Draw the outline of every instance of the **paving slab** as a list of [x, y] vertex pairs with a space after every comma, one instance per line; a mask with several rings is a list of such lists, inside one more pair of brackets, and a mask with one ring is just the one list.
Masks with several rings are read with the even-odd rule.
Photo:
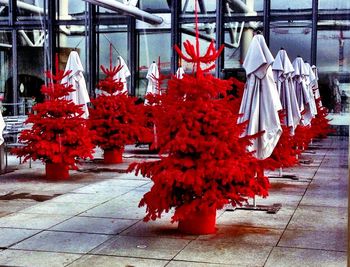
[[347, 266], [347, 261], [346, 263], [347, 256], [346, 252], [339, 252], [322, 250], [306, 249], [292, 248], [288, 248], [274, 247], [264, 267], [298, 267], [296, 266], [305, 267], [343, 267]]
[[96, 234], [78, 233], [58, 232], [48, 231], [44, 231], [17, 244], [11, 248], [18, 249], [26, 250], [47, 251], [53, 252], [74, 253], [86, 253], [93, 249], [107, 240], [111, 237], [107, 235]]
[[202, 235], [198, 236], [197, 240], [202, 240], [210, 242], [214, 241], [218, 242], [229, 243], [233, 243], [242, 244], [240, 243], [256, 245], [276, 246], [284, 230], [278, 229], [261, 228], [253, 227], [227, 226], [223, 225], [217, 225], [217, 232], [214, 234], [206, 235]]
[[217, 224], [224, 225], [238, 226], [238, 225], [242, 226], [251, 227], [257, 227], [277, 229], [285, 229], [295, 209], [281, 206], [283, 207], [275, 214], [270, 214], [265, 211], [238, 210], [232, 211], [225, 211], [217, 220]]
[[51, 228], [49, 230], [72, 232], [88, 233], [103, 234], [108, 234], [112, 235], [117, 234], [130, 227], [140, 220], [121, 219], [105, 218], [85, 217], [77, 216], [70, 219]]
[[330, 229], [333, 231], [345, 231], [347, 224], [347, 217], [348, 209], [346, 208], [327, 207], [317, 206], [299, 206], [292, 218], [289, 224], [287, 229], [291, 230], [295, 229], [308, 230], [320, 230], [329, 231]]
[[135, 266], [140, 267], [162, 267], [167, 265], [168, 261], [163, 260], [147, 259], [127, 257], [105, 256], [88, 255], [82, 257], [78, 260], [67, 266], [70, 267], [84, 267], [88, 266], [99, 267], [131, 267]]
[[66, 265], [81, 257], [81, 255], [77, 254], [60, 253], [46, 252], [36, 251], [16, 250], [8, 249], [0, 252], [0, 266], [10, 266], [15, 267], [13, 266], [36, 267], [61, 267]]
[[41, 230], [18, 229], [14, 228], [0, 228], [0, 247], [3, 248], [7, 248], [14, 244], [34, 235], [41, 231]]
[[121, 187], [111, 186], [105, 183], [101, 184], [102, 183], [96, 183], [85, 186], [84, 186], [72, 191], [72, 193], [88, 193], [107, 194], [112, 194], [116, 197], [124, 194], [134, 189], [134, 187], [129, 186], [131, 187], [125, 186]]
[[172, 262], [171, 260], [167, 266], [168, 267], [218, 267], [223, 266], [238, 267], [243, 265], [237, 265], [233, 263], [229, 264], [225, 264], [219, 263], [221, 264], [216, 264], [204, 262], [185, 261], [179, 261], [173, 260]]
[[82, 216], [98, 217], [111, 218], [134, 219], [143, 219], [145, 215], [146, 209], [145, 207], [138, 208], [139, 199], [136, 201], [131, 200], [129, 201], [126, 199], [121, 200], [115, 199], [100, 205], [87, 211], [80, 214]]
[[347, 231], [335, 231], [331, 229], [324, 231], [304, 230], [296, 229], [292, 230], [286, 230], [283, 234], [280, 241], [279, 240], [278, 246], [285, 247], [303, 248], [310, 249], [320, 249], [332, 251], [337, 251], [346, 252], [347, 248]]
[[68, 203], [52, 202], [46, 201], [48, 202], [41, 203], [31, 207], [21, 210], [21, 213], [47, 214], [60, 215], [76, 215], [96, 206], [98, 204], [94, 203], [80, 203], [72, 202]]
[[68, 193], [61, 196], [56, 197], [50, 200], [50, 203], [89, 203], [100, 204], [104, 202], [106, 202], [117, 197], [114, 193], [102, 192], [100, 193]]
[[46, 229], [64, 221], [72, 217], [71, 215], [61, 215], [45, 214], [41, 214], [39, 217], [38, 214], [14, 213], [1, 218], [0, 219], [0, 227], [24, 228], [27, 229]]
[[158, 237], [144, 237], [122, 236], [119, 236], [112, 238], [89, 253], [93, 254], [112, 255], [116, 256], [133, 257], [149, 258], [158, 259], [165, 259], [170, 260], [186, 246], [190, 241], [186, 239], [178, 239]]
[[272, 246], [268, 246], [256, 245], [240, 243], [225, 243], [218, 241], [214, 241], [210, 242], [202, 240], [194, 240], [183, 249], [174, 259], [176, 260], [193, 261], [213, 263], [222, 264], [230, 264], [234, 263], [240, 266], [262, 266], [268, 257], [269, 254], [272, 249]]

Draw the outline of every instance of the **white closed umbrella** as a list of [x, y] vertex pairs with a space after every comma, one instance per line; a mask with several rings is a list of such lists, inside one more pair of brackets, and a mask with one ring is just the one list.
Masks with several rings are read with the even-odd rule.
[[292, 74], [294, 85], [295, 90], [300, 111], [302, 115], [302, 119], [301, 121], [304, 126], [312, 124], [311, 123], [311, 121], [313, 117], [313, 115], [311, 111], [309, 103], [310, 103], [310, 96], [309, 91], [306, 84], [306, 76], [308, 75], [308, 71], [303, 60], [299, 55], [292, 63], [294, 70], [293, 74]]
[[294, 71], [292, 64], [287, 54], [286, 50], [282, 49], [277, 53], [274, 62], [272, 66], [274, 77], [277, 87], [283, 109], [285, 113], [284, 124], [291, 129], [291, 134], [294, 135], [295, 130], [301, 119], [301, 116], [295, 91], [292, 78], [292, 74]]
[[158, 93], [158, 86], [159, 72], [157, 64], [154, 61], [150, 66], [147, 73], [146, 77], [148, 81], [147, 89], [146, 90], [146, 94], [150, 93], [154, 94]]
[[318, 70], [316, 66], [314, 65], [312, 65], [311, 68], [314, 74], [315, 78], [311, 83], [315, 99], [316, 100], [318, 100], [318, 103], [321, 107], [322, 105], [321, 97], [320, 95], [318, 83], [319, 78], [318, 77]]
[[306, 82], [307, 88], [309, 92], [310, 100], [310, 104], [309, 102], [311, 112], [313, 115], [313, 116], [317, 115], [317, 111], [315, 99], [312, 87], [312, 85], [314, 82], [316, 78], [314, 73], [309, 63], [305, 63], [305, 66], [307, 70], [308, 74], [306, 77]]
[[65, 72], [70, 71], [72, 72], [62, 80], [62, 83], [66, 83], [71, 86], [76, 90], [72, 92], [65, 98], [68, 100], [72, 100], [75, 104], [84, 106], [82, 108], [84, 112], [83, 116], [86, 120], [89, 115], [87, 104], [90, 100], [86, 85], [85, 79], [83, 74], [84, 70], [79, 56], [76, 51], [72, 51], [69, 55], [65, 70]]
[[271, 66], [274, 60], [273, 56], [267, 46], [263, 36], [260, 34], [254, 36], [248, 50], [244, 61], [243, 66], [246, 71], [247, 80], [245, 86], [239, 113], [243, 115], [238, 120], [239, 124], [248, 120], [248, 124], [242, 136], [252, 135], [263, 132], [260, 136], [252, 141], [254, 143], [247, 149], [250, 151], [255, 151], [255, 157], [259, 159], [265, 159], [271, 155], [282, 133], [278, 111], [282, 109]]
[[2, 145], [4, 141], [3, 134], [3, 129], [4, 131], [6, 124], [5, 126], [5, 122], [3, 118], [1, 110], [0, 111], [0, 145]]
[[175, 75], [177, 79], [182, 79], [184, 74], [185, 74], [184, 70], [181, 65], [177, 70]]
[[118, 56], [119, 65], [122, 67], [120, 71], [112, 78], [116, 80], [117, 80], [123, 83], [123, 89], [121, 92], [123, 93], [128, 92], [127, 85], [127, 79], [131, 74], [129, 69], [124, 60], [121, 56]]

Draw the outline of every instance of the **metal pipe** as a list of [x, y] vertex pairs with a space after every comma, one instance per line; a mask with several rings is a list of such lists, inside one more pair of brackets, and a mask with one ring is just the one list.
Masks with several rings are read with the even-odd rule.
[[133, 16], [138, 19], [154, 25], [163, 23], [163, 18], [160, 17], [150, 13], [144, 11], [136, 7], [124, 4], [115, 0], [83, 0], [85, 1], [95, 5], [101, 6], [114, 11], [117, 11], [125, 13], [126, 15], [130, 15]]

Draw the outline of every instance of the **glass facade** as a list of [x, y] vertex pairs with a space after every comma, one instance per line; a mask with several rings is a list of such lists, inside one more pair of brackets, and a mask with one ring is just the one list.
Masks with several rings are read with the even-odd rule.
[[[96, 85], [103, 75], [100, 70], [100, 65], [109, 65], [110, 59], [115, 65], [117, 56], [122, 56], [129, 68], [132, 74], [128, 81], [130, 94], [143, 98], [147, 84], [145, 77], [149, 66], [154, 60], [160, 67], [161, 74], [168, 75], [175, 72], [180, 63], [190, 72], [191, 66], [179, 61], [172, 48], [177, 43], [181, 48], [181, 43], [187, 39], [194, 40], [194, 22], [195, 0], [140, 0], [118, 1], [127, 5], [129, 9], [117, 9], [107, 5], [95, 6], [92, 1], [46, 0], [10, 0], [0, 2], [0, 99], [6, 115], [22, 114], [28, 112], [31, 100], [41, 101], [40, 86], [45, 83], [44, 70], [52, 69], [55, 56], [59, 55], [60, 69], [64, 68], [70, 51], [76, 50], [81, 58], [90, 94], [94, 96]], [[335, 115], [349, 115], [350, 80], [350, 0], [308, 0], [292, 1], [270, 0], [226, 0], [220, 1], [198, 0], [198, 13], [201, 51], [205, 51], [211, 39], [215, 42], [217, 47], [223, 44], [226, 48], [217, 64], [218, 70], [214, 74], [226, 77], [234, 76], [244, 80], [245, 76], [242, 64], [254, 32], [259, 30], [263, 33], [274, 56], [282, 46], [286, 49], [292, 62], [298, 54], [305, 60], [318, 67], [320, 90], [326, 107]]]

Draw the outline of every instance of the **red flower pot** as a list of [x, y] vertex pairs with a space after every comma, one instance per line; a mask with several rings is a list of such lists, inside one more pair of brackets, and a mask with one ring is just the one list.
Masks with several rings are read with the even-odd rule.
[[48, 179], [55, 180], [64, 180], [69, 178], [69, 170], [68, 166], [64, 163], [46, 163], [45, 168], [46, 172], [46, 176]]
[[115, 149], [111, 150], [105, 150], [104, 153], [104, 163], [109, 164], [123, 163], [121, 162], [123, 161], [122, 159], [123, 149]]
[[215, 223], [216, 225], [216, 209], [212, 208], [209, 208], [209, 209], [197, 211], [191, 214], [186, 218], [179, 221], [178, 228], [182, 233], [196, 235], [211, 234], [216, 232]]

